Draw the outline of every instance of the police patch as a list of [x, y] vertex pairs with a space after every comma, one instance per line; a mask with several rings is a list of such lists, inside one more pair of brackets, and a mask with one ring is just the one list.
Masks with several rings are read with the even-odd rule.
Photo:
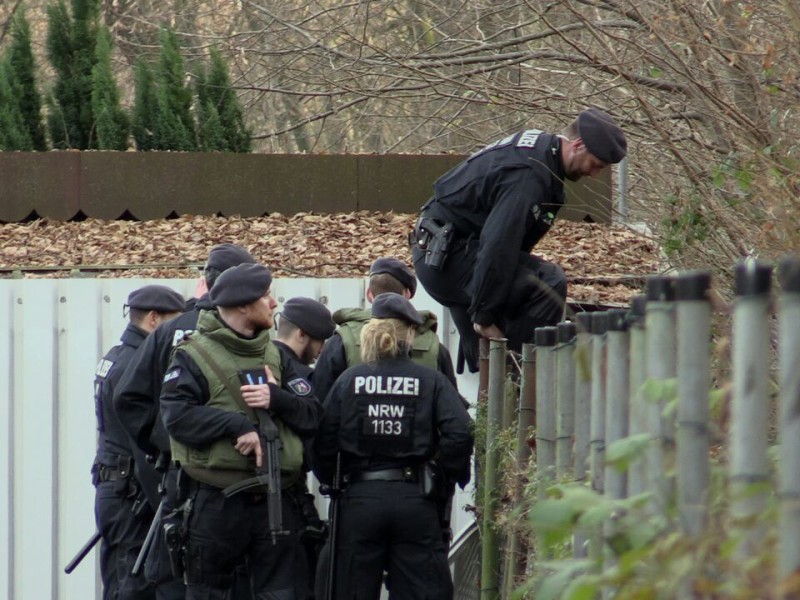
[[287, 385], [296, 395], [301, 396], [306, 396], [310, 394], [312, 389], [311, 385], [306, 379], [302, 378], [297, 378], [288, 382]]
[[102, 359], [98, 364], [96, 371], [96, 376], [98, 377], [105, 378], [113, 365], [114, 365], [114, 362], [106, 360], [107, 359]]
[[175, 367], [170, 370], [166, 372], [162, 382], [162, 391], [168, 391], [174, 389], [177, 385], [177, 381], [180, 376], [182, 372], [182, 367]]
[[528, 130], [524, 131], [517, 142], [516, 147], [526, 147], [533, 148], [535, 145], [542, 131], [533, 129], [535, 130]]

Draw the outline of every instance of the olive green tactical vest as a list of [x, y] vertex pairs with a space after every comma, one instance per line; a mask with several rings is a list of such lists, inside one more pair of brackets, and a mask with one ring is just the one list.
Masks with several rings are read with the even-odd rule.
[[[209, 398], [205, 405], [223, 410], [244, 414], [253, 425], [258, 429], [258, 419], [254, 410], [244, 405], [231, 396], [226, 385], [217, 374], [217, 370], [230, 374], [230, 382], [237, 388], [241, 386], [237, 371], [248, 369], [263, 369], [265, 364], [269, 367], [279, 385], [281, 380], [281, 364], [279, 351], [269, 338], [269, 333], [265, 330], [252, 340], [246, 340], [239, 337], [231, 330], [220, 323], [212, 311], [201, 311], [196, 333], [188, 337], [177, 347], [177, 351], [186, 352], [201, 370], [208, 382]], [[190, 476], [199, 481], [222, 488], [254, 476], [254, 460], [239, 453], [229, 438], [220, 439], [201, 449], [189, 447], [171, 438], [172, 456]], [[291, 485], [300, 476], [303, 460], [303, 441], [278, 418], [272, 417], [278, 429], [281, 443], [279, 457], [283, 486]], [[214, 370], [196, 347], [200, 345], [220, 368]]]
[[[339, 326], [337, 331], [343, 342], [346, 354], [348, 368], [362, 363], [360, 334], [363, 327], [372, 317], [371, 310], [350, 308], [352, 309], [340, 309], [334, 313], [333, 319]], [[418, 311], [423, 319], [423, 324], [418, 327], [412, 350], [411, 358], [414, 362], [437, 370], [439, 351], [439, 341], [435, 331], [437, 320], [436, 316], [429, 311]]]

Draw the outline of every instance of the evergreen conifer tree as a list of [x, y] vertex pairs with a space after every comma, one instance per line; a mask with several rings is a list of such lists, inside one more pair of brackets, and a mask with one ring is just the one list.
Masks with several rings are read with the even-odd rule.
[[42, 151], [47, 149], [44, 129], [41, 112], [41, 99], [35, 83], [35, 66], [31, 43], [30, 26], [22, 10], [12, 17], [11, 28], [12, 41], [8, 49], [5, 61], [5, 75], [8, 98], [2, 102], [3, 110], [9, 117], [13, 113], [19, 121], [14, 127], [17, 132], [15, 136], [21, 145], [13, 149]]
[[135, 103], [133, 115], [132, 132], [138, 151], [146, 151], [156, 149], [156, 144], [154, 134], [158, 108], [153, 71], [145, 60], [139, 59], [135, 68]]
[[127, 114], [121, 109], [118, 89], [112, 70], [111, 64], [112, 42], [109, 30], [105, 27], [99, 27], [96, 48], [96, 62], [93, 69], [92, 86], [92, 107], [96, 120], [96, 130], [97, 145], [99, 149], [116, 150], [124, 151], [128, 148], [129, 122]]
[[184, 82], [184, 64], [177, 37], [172, 31], [164, 30], [161, 36], [161, 47], [157, 77], [156, 95], [158, 108], [154, 124], [155, 149], [164, 150], [177, 150], [188, 151], [195, 150], [197, 146], [195, 138], [194, 123], [191, 111], [192, 99], [192, 91]]
[[230, 82], [229, 72], [220, 52], [215, 47], [210, 51], [211, 65], [208, 74], [202, 69], [198, 78], [198, 136], [201, 148], [208, 150], [217, 150], [231, 152], [249, 152], [252, 147], [251, 135], [244, 122], [243, 111]]
[[0, 151], [32, 150], [32, 142], [26, 129], [22, 127], [23, 121], [22, 116], [19, 111], [19, 105], [15, 100], [11, 82], [9, 62], [5, 56], [0, 61]]
[[205, 67], [201, 65], [197, 74], [197, 102], [196, 106], [198, 149], [207, 152], [227, 150], [227, 142], [218, 111], [215, 104], [215, 100], [210, 94]]
[[96, 149], [95, 121], [92, 105], [92, 71], [96, 61], [95, 54], [99, 13], [99, 0], [71, 0], [71, 17], [64, 0], [60, 0], [47, 8], [49, 25], [46, 43], [47, 56], [56, 73], [56, 81], [49, 103], [48, 127], [54, 148]]

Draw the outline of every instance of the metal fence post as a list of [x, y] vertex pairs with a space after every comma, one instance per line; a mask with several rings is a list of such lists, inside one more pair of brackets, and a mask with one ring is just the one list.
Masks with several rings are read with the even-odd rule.
[[[674, 293], [674, 278], [665, 276], [655, 276], [647, 278], [646, 291], [647, 304], [645, 320], [647, 379], [654, 384], [664, 386], [666, 381], [675, 379], [676, 373], [676, 349]], [[658, 398], [646, 398], [648, 430], [654, 438], [647, 451], [647, 489], [653, 493], [652, 505], [659, 513], [664, 513], [673, 495], [673, 486], [667, 476], [668, 467], [674, 462], [674, 442], [673, 419], [663, 417], [668, 400], [662, 396]]]
[[592, 314], [592, 356], [591, 389], [590, 458], [591, 486], [596, 492], [603, 493], [604, 489], [605, 438], [605, 427], [606, 383], [605, 366], [606, 334], [608, 326], [608, 315], [604, 312], [597, 312]]
[[574, 357], [576, 328], [573, 322], [561, 322], [557, 326], [558, 345], [556, 349], [556, 372], [557, 420], [556, 471], [559, 478], [570, 477], [573, 473], [573, 451], [575, 420], [575, 370]]
[[[528, 473], [531, 453], [531, 447], [530, 443], [536, 418], [535, 407], [536, 397], [535, 382], [535, 348], [533, 344], [523, 344], [517, 432], [516, 467], [517, 472], [522, 477], [523, 472]], [[503, 598], [509, 598], [516, 586], [519, 575], [525, 570], [527, 553], [525, 549], [526, 544], [522, 539], [518, 521], [525, 516], [520, 516], [510, 522], [510, 530], [504, 571]], [[521, 482], [517, 482], [514, 491], [514, 504], [519, 507], [523, 501], [523, 486]]]
[[[629, 317], [630, 323], [630, 359], [629, 382], [629, 435], [647, 434], [647, 415], [641, 389], [646, 379], [646, 344], [644, 324], [646, 307], [646, 299], [644, 295], [638, 295], [632, 299]], [[633, 459], [628, 472], [628, 496], [635, 496], [646, 492], [646, 463], [644, 454]]]
[[583, 312], [576, 315], [577, 325], [575, 389], [575, 476], [577, 481], [584, 481], [589, 468], [589, 445], [591, 430], [591, 345], [592, 341], [591, 328], [591, 313]]
[[[778, 587], [800, 568], [800, 368], [800, 331], [797, 326], [800, 321], [800, 256], [782, 260], [778, 274], [781, 287], [779, 327], [781, 420], [780, 425], [780, 522], [779, 535], [780, 545]], [[800, 595], [795, 592], [784, 594], [782, 598], [796, 600]]]
[[[607, 357], [606, 410], [605, 432], [606, 446], [628, 436], [629, 362], [629, 341], [627, 311], [623, 309], [608, 310]], [[625, 472], [621, 472], [613, 465], [606, 465], [604, 477], [604, 491], [607, 496], [614, 499], [625, 499], [627, 492], [627, 477]]]
[[735, 525], [742, 535], [742, 539], [736, 550], [736, 558], [743, 563], [750, 556], [760, 551], [760, 544], [764, 536], [764, 526], [752, 524], [766, 508], [767, 491], [753, 487], [769, 481], [768, 438], [768, 390], [770, 355], [769, 332], [769, 308], [772, 266], [747, 260], [736, 267], [735, 288], [736, 298], [733, 320], [733, 400], [732, 405], [730, 487], [731, 491], [731, 513]]
[[499, 537], [495, 521], [498, 498], [499, 476], [498, 470], [499, 462], [498, 434], [502, 425], [506, 372], [506, 339], [491, 339], [490, 344], [489, 361], [488, 399], [486, 426], [486, 446], [484, 478], [483, 511], [481, 581], [481, 600], [498, 600], [500, 596], [499, 589]]
[[537, 468], [539, 476], [539, 496], [543, 498], [545, 488], [555, 477], [557, 424], [556, 411], [555, 380], [555, 354], [553, 350], [557, 339], [557, 327], [543, 327], [535, 329], [536, 359], [536, 411], [537, 417], [536, 440], [536, 448]]
[[684, 532], [691, 536], [698, 536], [704, 529], [707, 519], [708, 490], [710, 481], [709, 432], [710, 409], [709, 404], [710, 382], [710, 336], [711, 307], [708, 298], [711, 281], [711, 273], [694, 271], [682, 274], [677, 278], [676, 289], [678, 330], [677, 328], [677, 350], [678, 398], [677, 460], [680, 467], [677, 471], [677, 497], [680, 520]]

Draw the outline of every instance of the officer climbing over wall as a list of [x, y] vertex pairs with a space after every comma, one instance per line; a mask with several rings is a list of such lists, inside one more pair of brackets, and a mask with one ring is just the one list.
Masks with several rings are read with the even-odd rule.
[[453, 590], [438, 513], [438, 498], [446, 479], [464, 486], [469, 480], [472, 449], [471, 421], [455, 388], [443, 374], [410, 360], [415, 332], [424, 320], [407, 299], [396, 293], [385, 293], [373, 298], [372, 318], [361, 330], [362, 364], [347, 369], [332, 386], [314, 445], [314, 469], [321, 483], [332, 484], [339, 463], [345, 486], [338, 510], [338, 539], [334, 540], [335, 574], [333, 585], [335, 599], [356, 598], [370, 600], [379, 598], [383, 571], [389, 572], [391, 598], [399, 600], [431, 599], [443, 600], [452, 598]]
[[129, 312], [129, 322], [120, 339], [121, 343], [111, 348], [98, 364], [94, 382], [98, 437], [96, 458], [92, 470], [94, 484], [96, 488], [95, 515], [98, 530], [101, 535], [100, 564], [104, 599], [142, 599], [155, 598], [155, 591], [143, 576], [131, 576], [131, 570], [147, 533], [153, 512], [146, 499], [141, 481], [147, 477], [154, 477], [153, 468], [146, 460], [144, 454], [134, 447], [112, 404], [113, 394], [132, 356], [146, 338], [159, 324], [176, 316], [184, 310], [185, 300], [179, 293], [168, 287], [160, 285], [148, 285], [131, 292], [125, 306]]
[[[257, 261], [244, 247], [234, 244], [225, 243], [214, 246], [210, 251], [198, 286], [200, 295], [185, 313], [157, 328], [132, 358], [128, 367], [114, 394], [114, 405], [123, 425], [141, 451], [166, 467], [170, 462], [169, 439], [159, 416], [159, 400], [163, 377], [168, 367], [172, 351], [185, 335], [195, 330], [200, 311], [213, 308], [208, 296], [220, 274], [228, 268], [242, 264], [253, 264]], [[163, 600], [183, 599], [185, 593], [183, 582], [173, 576], [160, 527], [155, 538], [145, 568], [146, 578], [158, 584], [158, 599]], [[175, 472], [171, 470], [164, 479], [163, 496], [152, 485], [148, 491], [148, 499], [154, 512], [162, 498], [165, 502], [163, 514], [168, 516], [175, 508]], [[249, 590], [245, 590], [234, 597], [251, 598]]]
[[265, 266], [242, 263], [223, 272], [210, 290], [210, 300], [217, 309], [200, 311], [196, 330], [177, 347], [163, 383], [161, 398], [163, 420], [171, 439], [173, 460], [180, 466], [181, 477], [188, 476], [188, 498], [183, 508], [185, 575], [188, 599], [227, 599], [237, 563], [246, 559], [253, 597], [286, 600], [308, 597], [307, 583], [302, 576], [308, 569], [300, 537], [300, 522], [295, 511], [297, 482], [303, 477], [303, 441], [316, 433], [322, 407], [289, 362], [284, 371], [277, 347], [268, 339], [277, 304], [271, 294], [272, 275]]
[[560, 136], [533, 129], [516, 133], [483, 148], [439, 178], [434, 184], [434, 196], [423, 206], [411, 238], [414, 266], [421, 283], [432, 297], [448, 308], [459, 331], [462, 355], [471, 371], [478, 371], [478, 341], [480, 337], [506, 337], [512, 350], [520, 350], [522, 343], [532, 342], [535, 328], [554, 324], [562, 318], [567, 290], [566, 276], [559, 266], [530, 254], [533, 247], [547, 233], [564, 202], [564, 178], [575, 181], [584, 176], [593, 177], [607, 166], [621, 161], [627, 153], [626, 136], [610, 115], [593, 107], [583, 111]]
[[[281, 370], [285, 371], [291, 368], [303, 376], [287, 384], [301, 392], [307, 387], [316, 396], [313, 384], [313, 370], [310, 365], [317, 359], [325, 341], [333, 334], [335, 327], [330, 311], [320, 302], [310, 298], [297, 297], [286, 300], [279, 314], [275, 344], [281, 355]], [[306, 483], [306, 476], [298, 483], [297, 496], [301, 501], [300, 507], [303, 526], [301, 540], [305, 548], [308, 561], [309, 571], [306, 577], [309, 595], [313, 595], [315, 575], [319, 554], [325, 538], [325, 528]], [[304, 473], [308, 473], [310, 469], [310, 440], [305, 444]]]
[[[315, 366], [314, 381], [318, 396], [323, 403], [328, 392], [337, 378], [347, 368], [361, 363], [360, 340], [361, 327], [372, 317], [370, 309], [351, 308], [335, 311], [333, 318], [339, 326], [338, 330], [325, 345]], [[369, 280], [366, 297], [370, 304], [378, 294], [390, 292], [399, 294], [409, 299], [415, 295], [417, 284], [416, 276], [401, 260], [389, 257], [381, 257], [373, 262], [369, 271]], [[457, 387], [455, 375], [450, 354], [446, 347], [440, 343], [436, 334], [437, 324], [436, 316], [428, 311], [421, 311], [423, 322], [417, 329], [417, 334], [412, 352], [412, 359], [419, 363], [439, 370]]]

